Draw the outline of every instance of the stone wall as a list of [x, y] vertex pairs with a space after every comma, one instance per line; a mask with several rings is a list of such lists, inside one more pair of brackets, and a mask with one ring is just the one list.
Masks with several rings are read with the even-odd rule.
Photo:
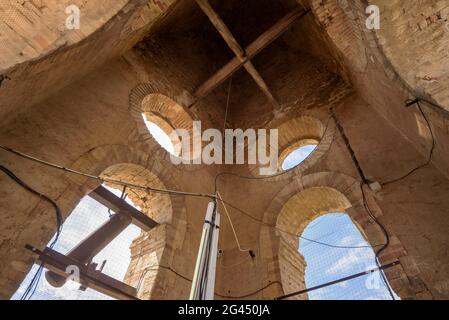
[[[205, 28], [203, 38], [196, 36], [208, 20], [187, 3], [129, 1], [98, 30], [86, 31], [86, 38], [63, 48], [54, 48], [52, 55], [43, 50], [34, 63], [28, 56], [7, 74], [12, 79], [4, 81], [0, 89], [1, 118], [0, 143], [44, 159], [85, 172], [177, 190], [207, 193], [214, 192], [214, 176], [221, 171], [252, 177], [247, 180], [229, 175], [219, 177], [218, 186], [221, 196], [248, 214], [227, 207], [239, 240], [238, 247], [223, 204], [218, 205], [222, 219], [219, 246], [222, 251], [217, 264], [216, 299], [269, 299], [303, 288], [304, 261], [297, 251], [297, 237], [284, 237], [276, 228], [290, 228], [290, 233], [299, 235], [310, 219], [333, 210], [346, 210], [371, 244], [384, 243], [384, 235], [366, 212], [360, 187], [361, 179], [343, 139], [328, 111], [333, 106], [367, 178], [381, 183], [399, 177], [427, 160], [431, 138], [426, 124], [416, 107], [406, 109], [403, 102], [420, 90], [440, 101], [444, 101], [443, 77], [436, 82], [416, 78], [409, 70], [411, 56], [395, 56], [395, 52], [422, 51], [419, 67], [430, 67], [436, 73], [445, 62], [444, 51], [429, 52], [408, 41], [403, 49], [395, 37], [412, 38], [411, 30], [445, 47], [445, 37], [438, 38], [443, 24], [432, 16], [443, 17], [445, 7], [438, 3], [427, 15], [434, 24], [400, 32], [403, 20], [398, 13], [404, 8], [416, 16], [416, 7], [397, 1], [381, 4], [389, 14], [382, 23], [391, 24], [389, 32], [376, 34], [363, 29], [364, 3], [355, 1], [309, 1], [313, 13], [296, 25], [253, 61], [281, 103], [280, 109], [269, 105], [247, 74], [238, 71], [233, 77], [228, 124], [236, 127], [281, 128], [282, 148], [287, 149], [299, 139], [315, 139], [319, 144], [316, 151], [303, 163], [287, 173], [266, 179], [255, 179], [254, 167], [246, 165], [227, 166], [173, 165], [167, 152], [160, 147], [145, 129], [140, 113], [152, 112], [162, 116], [170, 126], [184, 127], [189, 120], [201, 120], [204, 128], [223, 128], [228, 85], [220, 86], [206, 98], [191, 106], [192, 92], [230, 57], [210, 26]], [[448, 275], [449, 180], [448, 118], [444, 111], [423, 105], [438, 143], [431, 163], [396, 183], [387, 185], [377, 193], [365, 188], [369, 206], [390, 234], [391, 246], [380, 256], [382, 264], [399, 259], [400, 265], [388, 271], [387, 276], [396, 292], [404, 299], [449, 298]], [[139, 297], [145, 299], [188, 298], [208, 199], [179, 196], [160, 196], [136, 191], [131, 197], [161, 225], [136, 239], [131, 247], [132, 260], [125, 281], [139, 288]], [[29, 270], [35, 259], [23, 247], [28, 243], [43, 248], [55, 232], [54, 212], [46, 203], [29, 195], [2, 174], [0, 180], [0, 298], [9, 298]], [[66, 218], [83, 197], [99, 184], [30, 162], [1, 151], [0, 160], [34, 188], [56, 200]], [[246, 38], [258, 32], [249, 29]]]
[[[186, 170], [193, 172], [180, 174], [184, 169], [172, 165], [168, 154], [153, 140], [148, 131], [146, 137], [139, 134], [137, 125], [130, 112], [129, 97], [132, 90], [142, 82], [134, 73], [132, 68], [120, 59], [109, 63], [82, 80], [68, 87], [41, 104], [36, 105], [27, 113], [13, 118], [9, 124], [3, 124], [1, 131], [2, 143], [56, 163], [95, 175], [103, 174], [110, 177], [117, 177], [117, 172], [121, 172], [120, 178], [154, 186], [158, 185], [151, 181], [142, 180], [142, 174], [137, 175], [130, 164], [139, 165], [158, 178], [169, 189], [209, 192], [206, 182], [211, 168], [204, 168], [201, 179], [191, 179], [196, 175], [195, 170]], [[14, 292], [35, 258], [24, 249], [25, 243], [43, 247], [55, 232], [54, 210], [44, 202], [32, 197], [2, 174], [1, 192], [2, 196], [1, 207], [2, 220], [0, 253], [2, 257], [1, 278], [2, 297], [7, 298]], [[55, 199], [62, 209], [65, 218], [82, 198], [96, 187], [97, 183], [23, 160], [6, 153], [1, 153], [2, 162], [33, 187]], [[155, 197], [148, 197], [147, 204], [154, 212], [148, 212], [162, 224], [171, 226], [165, 237], [184, 245], [183, 252], [190, 252], [187, 256], [175, 253], [180, 249], [178, 245], [170, 244], [170, 249], [161, 255], [160, 264], [171, 265], [177, 259], [195, 259], [192, 249], [199, 240], [194, 236], [201, 228], [200, 223], [195, 223], [194, 231], [190, 234], [194, 239], [184, 242], [184, 236], [177, 234], [179, 228], [184, 230], [188, 225], [185, 218], [186, 210], [202, 215], [202, 201], [187, 205], [178, 197], [170, 198], [172, 210], [178, 213], [168, 220], [160, 214], [161, 203], [156, 207], [151, 204]], [[175, 264], [186, 265], [185, 274], [193, 273], [193, 265], [181, 262]], [[174, 293], [170, 292], [159, 297], [165, 297]], [[28, 199], [23, 201], [13, 199]]]

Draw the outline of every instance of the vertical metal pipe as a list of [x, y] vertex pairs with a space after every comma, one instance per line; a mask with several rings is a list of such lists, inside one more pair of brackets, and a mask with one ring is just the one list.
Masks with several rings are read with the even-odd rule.
[[[213, 299], [214, 295], [215, 273], [215, 267], [217, 254], [218, 238], [218, 234], [216, 226], [217, 217], [216, 208], [216, 202], [211, 202], [208, 206], [206, 214], [204, 226], [199, 248], [193, 281], [190, 296], [190, 300], [198, 300]], [[214, 282], [211, 288], [211, 282]]]
[[218, 251], [219, 230], [220, 224], [220, 213], [216, 212], [214, 224], [211, 226], [213, 234], [212, 239], [210, 255], [208, 263], [208, 275], [206, 280], [207, 284], [205, 295], [205, 300], [214, 300], [215, 290], [216, 267]]

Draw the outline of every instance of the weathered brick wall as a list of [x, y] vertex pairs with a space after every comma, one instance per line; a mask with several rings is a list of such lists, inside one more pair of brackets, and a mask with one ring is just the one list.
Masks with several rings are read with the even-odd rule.
[[449, 111], [449, 94], [446, 90], [449, 84], [449, 76], [446, 71], [449, 67], [449, 2], [442, 0], [438, 1], [430, 0], [417, 3], [406, 1], [397, 0], [393, 1], [372, 1], [380, 7], [381, 17], [381, 28], [376, 33], [379, 45], [395, 70], [413, 91], [438, 103], [443, 106]]
[[[322, 29], [326, 32], [328, 45], [335, 58], [339, 60], [354, 87], [365, 101], [369, 103], [407, 139], [418, 151], [427, 156], [431, 139], [421, 115], [417, 108], [404, 109], [404, 103], [407, 98], [423, 97], [441, 104], [446, 109], [444, 88], [447, 87], [445, 76], [439, 76], [431, 81], [426, 80], [427, 76], [419, 76], [425, 73], [440, 73], [445, 70], [448, 63], [447, 45], [448, 33], [444, 16], [447, 4], [443, 1], [425, 1], [425, 12], [421, 13], [421, 5], [411, 2], [394, 1], [376, 2], [381, 10], [381, 30], [367, 30], [365, 25], [367, 1], [328, 0], [324, 1], [310, 1], [315, 16]], [[449, 114], [432, 107], [423, 102], [423, 108], [432, 125], [436, 139], [444, 140], [447, 133]], [[449, 155], [449, 150], [445, 143], [439, 143], [434, 153], [434, 164], [448, 177], [449, 171], [446, 160]], [[428, 16], [442, 17], [428, 28], [421, 30], [416, 26]], [[415, 66], [415, 57], [420, 57]], [[434, 50], [436, 44], [440, 49]], [[408, 70], [406, 75], [402, 70]], [[433, 41], [433, 45], [428, 44]]]
[[[70, 46], [86, 38], [101, 27], [113, 17], [127, 4], [128, 0], [109, 0], [98, 3], [94, 1], [70, 0], [33, 0], [27, 1], [5, 0], [0, 5], [0, 29], [3, 35], [0, 52], [0, 70], [6, 70], [20, 63], [38, 58], [63, 46]], [[81, 12], [81, 20], [82, 28], [75, 32], [66, 28], [66, 20], [69, 16], [66, 12], [66, 8], [70, 5], [77, 5]]]
[[[300, 289], [292, 290], [292, 283], [304, 283], [303, 272], [293, 272], [293, 268], [304, 269], [305, 264], [297, 250], [298, 246], [298, 238], [291, 235], [301, 235], [309, 223], [322, 214], [333, 212], [347, 212], [351, 218], [371, 245], [376, 246], [385, 242], [384, 234], [376, 223], [370, 218], [364, 206], [359, 182], [347, 176], [334, 173], [317, 173], [302, 177], [303, 192], [298, 187], [298, 183], [292, 183], [284, 188], [279, 196], [284, 199], [275, 199], [272, 206], [267, 210], [266, 220], [270, 221], [270, 214], [280, 210], [276, 225], [279, 230], [272, 237], [273, 241], [280, 241], [279, 252], [273, 254], [278, 256], [278, 262], [280, 266], [282, 282], [286, 291], [291, 292], [304, 289], [296, 285]], [[432, 296], [426, 287], [422, 286], [418, 287], [416, 283], [423, 283], [418, 269], [413, 270], [407, 269], [411, 264], [416, 266], [413, 257], [409, 256], [397, 236], [389, 231], [391, 243], [387, 249], [379, 255], [380, 263], [385, 264], [399, 260], [401, 264], [387, 271], [386, 275], [392, 287], [399, 296], [404, 299], [417, 299]], [[374, 213], [377, 219], [383, 215], [370, 196], [367, 201], [371, 208], [375, 208]], [[279, 209], [276, 203], [286, 203]]]
[[[153, 140], [147, 131], [145, 135], [139, 134], [138, 127], [129, 110], [129, 97], [133, 89], [143, 81], [148, 81], [152, 77], [139, 78], [130, 66], [122, 61], [113, 61], [80, 82], [68, 87], [44, 103], [35, 106], [24, 115], [18, 115], [7, 125], [2, 126], [0, 137], [5, 144], [60, 164], [96, 175], [104, 174], [110, 177], [119, 177], [126, 181], [131, 177], [135, 182], [177, 190], [201, 190], [210, 184], [203, 181], [208, 179], [210, 167], [205, 169], [200, 176], [189, 168], [185, 174], [182, 166], [176, 167], [170, 161], [169, 155]], [[2, 219], [0, 253], [2, 258], [1, 271], [1, 298], [8, 298], [17, 288], [35, 258], [24, 249], [25, 243], [43, 247], [55, 232], [54, 212], [49, 205], [30, 196], [2, 174], [0, 187], [2, 198], [0, 205]], [[185, 216], [187, 208], [182, 197], [146, 195], [136, 191], [139, 197], [147, 198], [142, 208], [164, 226], [170, 226], [165, 233], [167, 250], [154, 249], [160, 254], [160, 264], [165, 266], [184, 265], [179, 271], [191, 277], [194, 265], [185, 261], [194, 261], [194, 248], [199, 240], [195, 237], [201, 228], [197, 222], [187, 242], [184, 235], [187, 225]], [[95, 188], [97, 183], [22, 160], [2, 152], [2, 162], [35, 188], [55, 199], [61, 207], [64, 217], [68, 216], [83, 196]], [[173, 273], [163, 271], [158, 279], [158, 298], [176, 297], [176, 291], [168, 290], [166, 286], [186, 287], [185, 280], [179, 280]], [[191, 204], [191, 211], [201, 216], [203, 206], [202, 202]], [[171, 207], [174, 215], [164, 214]], [[143, 169], [147, 169], [148, 175], [142, 175]], [[167, 278], [162, 277], [166, 272]]]
[[[148, 1], [144, 0], [117, 1], [112, 0], [100, 5], [97, 1], [83, 1], [84, 5], [80, 6], [82, 11], [81, 30], [65, 30], [65, 5], [68, 1], [50, 0], [41, 0], [25, 1], [7, 0], [2, 2], [1, 17], [7, 16], [7, 21], [0, 20], [3, 35], [0, 56], [11, 64], [0, 67], [0, 76], [5, 77], [0, 86], [0, 121], [7, 121], [19, 111], [23, 111], [91, 72], [109, 60], [119, 55], [133, 46], [169, 8], [173, 1], [169, 0]], [[141, 21], [140, 14], [148, 24], [140, 28], [131, 27], [136, 20]], [[103, 19], [98, 19], [99, 14], [103, 14]], [[45, 42], [41, 37], [49, 37]], [[12, 17], [14, 22], [7, 23]], [[82, 1], [70, 1], [78, 4]], [[126, 35], [120, 35], [126, 30]], [[14, 15], [10, 15], [13, 10]]]
[[[297, 240], [284, 238], [272, 228], [278, 223], [299, 233], [310, 219], [329, 210], [346, 210], [372, 244], [385, 241], [378, 227], [370, 221], [362, 203], [358, 174], [343, 140], [326, 110], [329, 106], [334, 106], [368, 179], [384, 182], [424, 162], [428, 151], [429, 137], [419, 113], [403, 107], [403, 101], [410, 96], [392, 65], [394, 61], [381, 51], [374, 34], [367, 33], [360, 26], [365, 16], [363, 1], [311, 1], [313, 14], [290, 30], [281, 44], [277, 44], [258, 59], [257, 66], [281, 102], [280, 110], [268, 105], [246, 74], [235, 75], [229, 118], [235, 127], [282, 127], [285, 147], [311, 134], [320, 141], [317, 151], [301, 165], [283, 176], [264, 180], [242, 180], [235, 177], [222, 177], [218, 184], [222, 197], [255, 216], [251, 218], [232, 209], [230, 214], [242, 248], [253, 250], [255, 257], [238, 248], [232, 230], [221, 205], [222, 223], [219, 246], [222, 250], [217, 267], [216, 298], [269, 299], [303, 287], [304, 262], [297, 250]], [[142, 104], [150, 95], [162, 95], [149, 106], [172, 120], [188, 121], [181, 114], [204, 121], [205, 127], [223, 127], [228, 86], [223, 86], [189, 110], [184, 108], [191, 100], [190, 92], [211, 75], [210, 65], [204, 61], [226, 62], [229, 57], [213, 46], [217, 43], [194, 37], [177, 25], [182, 21], [182, 9], [175, 14], [179, 19], [165, 20], [164, 31], [146, 39], [135, 49], [101, 66], [106, 59], [117, 55], [145, 33], [140, 27], [153, 20], [151, 7], [162, 3], [161, 12], [170, 9], [159, 0], [143, 10], [125, 12], [101, 34], [93, 35], [66, 50], [58, 50], [50, 57], [20, 65], [0, 89], [1, 112], [9, 116], [2, 118], [0, 141], [30, 154], [93, 174], [106, 174], [173, 189], [209, 193], [213, 191], [215, 173], [229, 171], [250, 176], [252, 170], [249, 166], [172, 166], [167, 153], [159, 147], [144, 128], [141, 114], [148, 105]], [[375, 194], [367, 190], [369, 204], [391, 234], [391, 247], [381, 255], [383, 263], [399, 258], [401, 265], [388, 272], [388, 278], [402, 298], [448, 298], [447, 215], [449, 183], [444, 175], [449, 176], [448, 122], [443, 114], [427, 109], [438, 142], [433, 163], [410, 177]], [[163, 225], [137, 239], [132, 246], [132, 260], [125, 281], [134, 285], [141, 283], [139, 294], [144, 299], [188, 298], [207, 200], [136, 193], [135, 198], [144, 210]], [[30, 196], [4, 177], [0, 175], [0, 289], [0, 297], [8, 298], [17, 287], [34, 260], [22, 247], [27, 243], [43, 247], [55, 231], [54, 212], [46, 204]], [[1, 152], [1, 161], [34, 187], [58, 201], [66, 218], [82, 197], [96, 187], [97, 183], [39, 166]], [[302, 214], [282, 221], [283, 209], [293, 197], [298, 197]], [[307, 124], [290, 120], [304, 117], [316, 118], [322, 124], [305, 131]], [[344, 196], [334, 198], [337, 204], [316, 208], [328, 194], [338, 192]], [[419, 62], [441, 64], [442, 55]], [[393, 16], [401, 3], [394, 1], [391, 8]], [[403, 20], [393, 20], [393, 28]], [[300, 49], [303, 39], [308, 45]]]
[[[337, 50], [336, 56], [340, 56], [354, 86], [362, 97], [414, 147], [422, 156], [410, 157], [405, 144], [398, 149], [392, 147], [386, 154], [395, 158], [395, 162], [383, 160], [373, 156], [363, 159], [363, 154], [371, 153], [370, 143], [361, 144], [357, 153], [362, 157], [362, 163], [371, 168], [368, 174], [371, 178], [382, 180], [401, 175], [393, 173], [392, 163], [401, 163], [403, 167], [401, 171], [404, 175], [407, 168], [414, 168], [427, 161], [432, 140], [425, 121], [416, 107], [405, 109], [404, 100], [415, 96], [434, 95], [428, 99], [442, 103], [445, 98], [440, 86], [446, 87], [444, 76], [434, 80], [419, 79], [422, 73], [436, 74], [444, 70], [447, 63], [446, 41], [447, 37], [444, 14], [445, 1], [426, 2], [424, 7], [413, 2], [391, 1], [380, 2], [381, 12], [381, 29], [375, 32], [365, 29], [364, 24], [367, 16], [364, 11], [369, 2], [357, 1], [317, 1], [312, 3], [315, 15]], [[404, 205], [395, 206], [390, 204], [401, 200], [409, 203], [422, 201], [429, 196], [426, 189], [432, 184], [423, 182], [432, 180], [438, 175], [429, 168], [425, 168], [408, 179], [400, 181], [397, 185], [391, 186], [379, 196], [378, 200], [390, 222], [402, 241], [411, 241], [430, 220], [436, 221], [440, 224], [447, 225], [444, 200], [439, 200], [439, 204], [429, 211], [427, 219], [421, 216], [422, 209]], [[406, 249], [418, 259], [422, 261], [418, 264], [435, 298], [443, 297], [447, 287], [447, 281], [431, 272], [430, 269], [439, 269], [444, 273], [445, 267], [438, 262], [445, 255], [441, 248], [447, 245], [446, 237], [436, 229], [430, 234], [432, 241], [418, 241], [420, 249], [406, 244]], [[448, 173], [447, 161], [449, 154], [446, 142], [449, 122], [447, 112], [423, 103], [422, 107], [430, 122], [436, 141], [436, 147], [433, 154], [433, 165], [447, 177]], [[364, 137], [372, 135], [365, 130], [362, 134], [359, 122], [352, 122], [353, 140], [357, 141], [359, 133]], [[407, 211], [411, 220], [399, 218]], [[410, 226], [412, 220], [421, 227], [415, 229]], [[349, 119], [354, 115], [345, 112], [345, 119]], [[366, 63], [360, 64], [357, 59], [365, 59]], [[415, 196], [405, 195], [412, 190]], [[347, 37], [348, 41], [341, 41], [342, 36]], [[441, 46], [441, 50], [434, 50], [435, 46]], [[445, 186], [439, 193], [447, 192]], [[371, 118], [365, 117], [365, 121], [372, 121]], [[384, 165], [375, 165], [380, 160]], [[357, 57], [354, 61], [354, 51]]]

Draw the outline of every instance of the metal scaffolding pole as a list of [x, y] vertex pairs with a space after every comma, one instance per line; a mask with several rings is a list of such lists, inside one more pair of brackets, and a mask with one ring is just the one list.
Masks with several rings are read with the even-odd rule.
[[208, 206], [200, 244], [197, 259], [193, 281], [190, 296], [190, 300], [213, 300], [214, 296], [216, 265], [218, 250], [219, 229], [220, 221], [220, 216], [216, 208], [216, 202], [211, 202]]

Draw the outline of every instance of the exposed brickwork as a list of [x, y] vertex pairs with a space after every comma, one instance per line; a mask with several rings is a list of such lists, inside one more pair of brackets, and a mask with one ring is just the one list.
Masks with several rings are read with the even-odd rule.
[[[360, 187], [360, 178], [343, 139], [329, 115], [328, 109], [333, 106], [368, 179], [382, 182], [401, 175], [425, 161], [429, 151], [430, 137], [425, 122], [416, 107], [405, 109], [403, 101], [420, 91], [442, 103], [447, 98], [446, 79], [441, 73], [447, 63], [447, 34], [443, 31], [448, 8], [444, 1], [426, 1], [426, 11], [411, 1], [376, 1], [381, 5], [383, 29], [375, 33], [364, 28], [366, 1], [346, 0], [317, 0], [303, 1], [313, 11], [254, 59], [254, 63], [280, 103], [279, 109], [269, 104], [245, 72], [235, 72], [227, 113], [228, 82], [189, 108], [196, 88], [232, 58], [222, 40], [193, 2], [136, 0], [116, 2], [108, 7], [85, 1], [91, 24], [81, 32], [68, 35], [51, 24], [46, 32], [31, 34], [27, 21], [21, 31], [15, 23], [2, 56], [13, 67], [5, 74], [0, 89], [0, 141], [30, 154], [88, 173], [161, 188], [207, 193], [213, 192], [216, 173], [231, 172], [247, 176], [257, 176], [255, 166], [173, 166], [168, 153], [151, 138], [142, 118], [143, 112], [163, 127], [188, 129], [192, 120], [201, 120], [204, 128], [222, 128], [227, 114], [227, 127], [279, 128], [281, 158], [305, 139], [319, 142], [317, 149], [308, 159], [286, 174], [265, 179], [239, 179], [233, 176], [222, 176], [216, 184], [225, 199], [251, 214], [252, 218], [228, 208], [241, 245], [254, 251], [253, 257], [238, 248], [229, 222], [223, 214], [219, 246], [222, 251], [217, 263], [216, 299], [270, 299], [305, 287], [304, 272], [306, 262], [298, 252], [297, 237], [314, 218], [331, 211], [345, 211], [371, 244], [383, 244], [386, 237], [366, 212]], [[401, 264], [385, 272], [393, 288], [404, 299], [444, 299], [449, 297], [447, 245], [449, 177], [449, 121], [445, 112], [425, 107], [438, 142], [432, 163], [396, 184], [386, 186], [376, 194], [366, 188], [368, 205], [390, 234], [391, 244], [380, 256], [382, 264], [399, 259]], [[132, 259], [125, 281], [139, 288], [138, 295], [144, 299], [171, 299], [188, 297], [208, 199], [152, 194], [136, 190], [129, 197], [161, 225], [138, 237], [131, 246]], [[31, 196], [1, 174], [0, 179], [0, 297], [9, 299], [35, 260], [22, 248], [27, 243], [43, 248], [55, 231], [54, 211], [45, 202]], [[98, 182], [40, 166], [1, 152], [0, 161], [37, 189], [56, 200], [66, 218], [83, 197], [98, 186]], [[228, 1], [219, 7], [243, 38], [262, 33], [256, 25], [241, 31], [243, 13], [231, 10], [239, 1]], [[58, 6], [43, 7], [51, 1], [32, 1], [20, 4], [33, 19], [52, 13]], [[273, 21], [283, 15], [281, 6], [269, 0], [249, 0], [244, 2], [257, 17], [258, 7], [273, 5]], [[21, 57], [17, 50], [24, 43], [9, 44], [21, 33], [30, 47]], [[294, 299], [308, 299], [306, 295]]]
[[[381, 230], [369, 217], [364, 206], [358, 204], [363, 203], [360, 184], [351, 177], [333, 173], [322, 172], [304, 176], [284, 188], [273, 201], [265, 214], [264, 220], [268, 222], [276, 219], [277, 230], [266, 231], [272, 235], [264, 234], [260, 241], [262, 247], [267, 248], [264, 254], [264, 259], [270, 259], [275, 258], [280, 267], [280, 278], [286, 292], [294, 292], [304, 288], [303, 272], [293, 272], [292, 269], [304, 270], [305, 266], [304, 260], [298, 252], [298, 238], [292, 235], [300, 235], [310, 222], [320, 215], [331, 212], [347, 212], [360, 229], [371, 245], [376, 246], [385, 242], [385, 237]], [[382, 264], [400, 260], [401, 265], [385, 273], [395, 291], [403, 298], [420, 298], [415, 295], [428, 290], [422, 287], [416, 288], [411, 284], [410, 279], [420, 283], [419, 271], [411, 258], [405, 259], [407, 254], [397, 237], [390, 233], [390, 246], [379, 257]], [[403, 269], [410, 270], [410, 275]], [[276, 243], [270, 245], [266, 242]]]
[[[271, 178], [267, 176], [267, 180], [274, 181], [285, 180], [304, 173], [315, 165], [329, 149], [333, 140], [335, 132], [335, 124], [333, 120], [328, 117], [324, 123], [316, 118], [309, 116], [304, 116], [288, 120], [277, 128], [278, 132], [278, 140], [279, 146], [278, 150], [279, 156], [278, 165], [280, 173], [282, 171], [281, 167], [283, 162], [288, 155], [302, 145], [311, 144], [318, 144], [313, 153], [297, 166], [293, 168], [287, 173], [280, 175], [276, 175]], [[250, 165], [249, 169], [254, 176], [259, 176], [259, 165]]]

